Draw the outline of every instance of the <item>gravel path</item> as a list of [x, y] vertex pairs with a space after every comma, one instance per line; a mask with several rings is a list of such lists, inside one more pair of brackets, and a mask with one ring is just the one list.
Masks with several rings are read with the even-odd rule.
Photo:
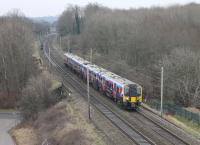
[[15, 144], [8, 132], [11, 128], [17, 125], [20, 121], [20, 119], [19, 114], [17, 114], [14, 112], [0, 112], [0, 145], [15, 145]]

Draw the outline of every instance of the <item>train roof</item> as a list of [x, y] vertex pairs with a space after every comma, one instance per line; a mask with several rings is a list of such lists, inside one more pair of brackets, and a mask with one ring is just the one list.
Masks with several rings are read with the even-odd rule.
[[83, 59], [83, 58], [80, 57], [71, 53], [65, 53], [64, 55], [68, 57], [69, 57], [74, 60], [81, 65], [85, 66], [87, 68], [91, 71], [95, 73], [96, 74], [100, 75], [108, 80], [110, 80], [118, 84], [122, 85], [126, 85], [133, 84], [138, 85], [138, 84], [131, 81], [118, 75], [103, 68], [91, 63], [91, 62], [88, 61]]
[[85, 66], [92, 63], [88, 62], [90, 61], [85, 60], [82, 58], [78, 56], [71, 53], [65, 53], [64, 55], [74, 60], [81, 65]]

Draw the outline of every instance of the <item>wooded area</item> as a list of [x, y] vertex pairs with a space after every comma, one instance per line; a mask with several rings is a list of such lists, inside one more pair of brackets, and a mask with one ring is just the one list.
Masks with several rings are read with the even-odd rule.
[[192, 3], [184, 6], [173, 6], [166, 8], [148, 8], [123, 10], [111, 9], [95, 4], [90, 4], [83, 8], [76, 6], [70, 6], [63, 12], [58, 21], [58, 30], [62, 38], [62, 45], [65, 50], [68, 50], [69, 44], [70, 41], [71, 52], [77, 53], [83, 57], [87, 58], [92, 47], [93, 50], [93, 62], [117, 73], [118, 74], [142, 85], [144, 89], [144, 95], [148, 102], [150, 99], [160, 99], [160, 69], [162, 65], [164, 68], [164, 94], [165, 102], [175, 103], [186, 107], [191, 106], [196, 107], [200, 107], [200, 59], [199, 55], [200, 41], [200, 5]]
[[32, 75], [35, 71], [35, 70], [32, 58], [34, 44], [34, 36], [32, 30], [32, 22], [28, 19], [23, 16], [24, 15], [17, 11], [4, 16], [1, 16], [0, 19], [0, 100], [1, 108], [7, 108], [15, 106], [17, 100], [20, 95], [22, 88], [25, 86], [26, 82], [30, 75]]
[[26, 85], [29, 78], [38, 75], [39, 73], [38, 67], [33, 56], [37, 48], [36, 43], [38, 37], [45, 34], [49, 31], [50, 25], [45, 22], [34, 22], [30, 19], [26, 18], [20, 11], [16, 10], [5, 15], [0, 17], [0, 108], [11, 108], [16, 107], [17, 103], [21, 98], [23, 89]]

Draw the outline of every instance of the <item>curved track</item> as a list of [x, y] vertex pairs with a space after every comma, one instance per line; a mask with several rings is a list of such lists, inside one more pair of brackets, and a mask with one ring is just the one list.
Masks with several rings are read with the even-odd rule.
[[[112, 101], [104, 96], [101, 95], [97, 92], [91, 88], [91, 101], [94, 106], [95, 107], [100, 111], [110, 120], [123, 132], [132, 140], [137, 144], [147, 144], [180, 145], [186, 145], [190, 144], [188, 143], [177, 135], [173, 133], [166, 128], [157, 123], [153, 120], [145, 115], [142, 111], [134, 112], [124, 111], [126, 110], [121, 109]], [[63, 81], [68, 83], [77, 91], [83, 96], [86, 98], [87, 94], [86, 90], [86, 86], [83, 81], [79, 81], [81, 80], [66, 68], [64, 67], [62, 58], [53, 50], [52, 49], [51, 54], [54, 54], [49, 57], [49, 56], [47, 44], [50, 42], [46, 41], [44, 47], [45, 45], [44, 53], [47, 58], [51, 63], [62, 76], [63, 77]]]
[[[132, 140], [135, 144], [140, 145], [156, 145], [152, 141], [145, 136], [134, 128], [135, 127], [130, 126], [126, 121], [119, 116], [108, 107], [104, 104], [101, 103], [97, 98], [92, 95], [91, 96], [91, 101], [92, 105], [98, 109], [99, 111], [103, 113], [106, 118], [107, 118], [117, 127]], [[48, 60], [56, 69], [59, 72], [63, 75], [63, 79], [69, 84], [79, 93], [86, 98], [87, 97], [87, 93], [86, 90], [78, 80], [74, 79], [74, 76], [70, 73], [66, 73], [66, 72], [55, 60], [55, 58], [51, 57], [53, 56], [49, 57], [48, 52], [47, 46], [44, 50], [44, 53]]]

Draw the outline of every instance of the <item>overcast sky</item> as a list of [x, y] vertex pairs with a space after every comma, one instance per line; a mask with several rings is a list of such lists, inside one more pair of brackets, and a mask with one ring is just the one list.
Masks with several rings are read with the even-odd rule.
[[30, 17], [49, 16], [53, 16], [61, 14], [64, 9], [70, 4], [76, 4], [80, 6], [84, 6], [89, 3], [91, 3], [98, 2], [98, 3], [111, 8], [123, 8], [127, 9], [131, 7], [132, 8], [146, 7], [157, 6], [169, 6], [175, 4], [184, 4], [192, 2], [200, 3], [200, 0], [0, 0], [0, 15], [3, 15], [10, 11], [14, 9], [18, 9], [22, 12], [27, 16]]

